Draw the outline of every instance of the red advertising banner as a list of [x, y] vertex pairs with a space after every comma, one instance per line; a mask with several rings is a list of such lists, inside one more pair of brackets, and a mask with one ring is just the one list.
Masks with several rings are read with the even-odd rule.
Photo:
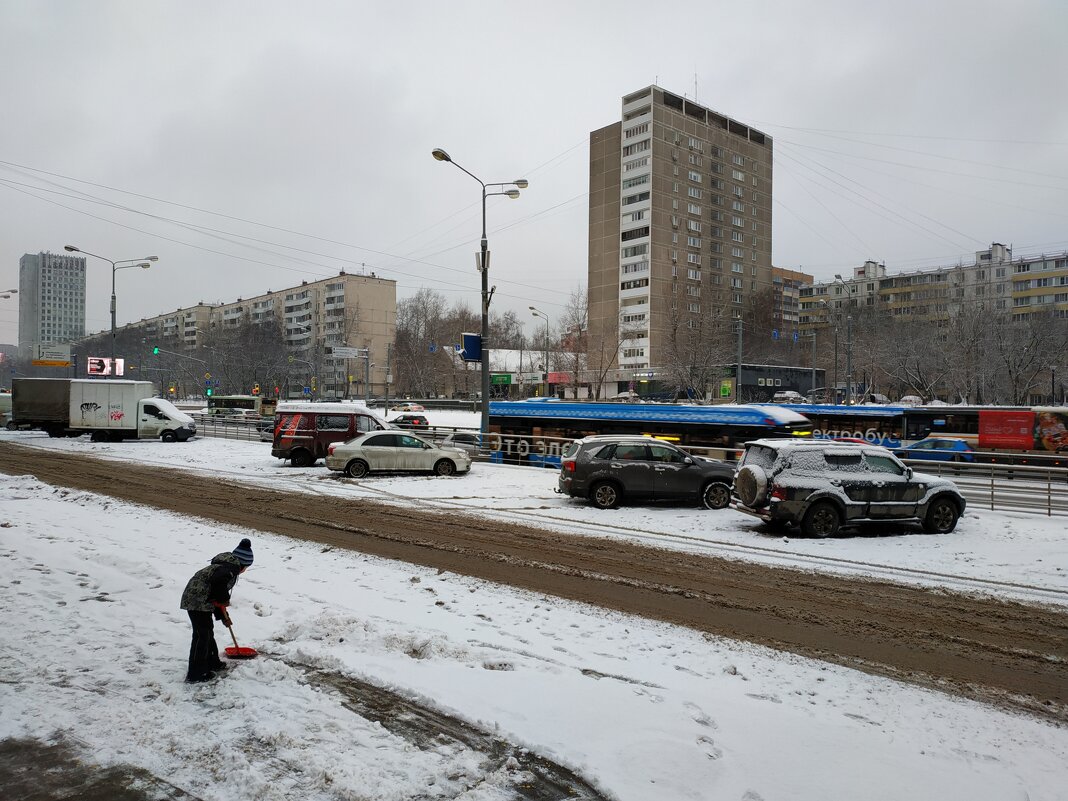
[[978, 445], [980, 450], [985, 448], [998, 449], [1030, 449], [1034, 447], [1034, 413], [1029, 410], [1007, 410], [985, 409], [979, 411], [979, 432]]

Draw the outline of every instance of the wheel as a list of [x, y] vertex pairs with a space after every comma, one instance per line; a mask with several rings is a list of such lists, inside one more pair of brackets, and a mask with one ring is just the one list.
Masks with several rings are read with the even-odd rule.
[[766, 498], [768, 486], [767, 475], [764, 469], [755, 465], [747, 465], [740, 469], [735, 478], [735, 490], [738, 496], [747, 507], [758, 507]]
[[102, 442], [107, 440], [108, 436], [107, 432], [99, 431], [94, 431], [91, 435], [91, 442]]
[[706, 509], [712, 509], [716, 510], [726, 508], [730, 502], [730, 488], [727, 484], [720, 482], [713, 482], [705, 487], [702, 494], [702, 501]]
[[313, 466], [315, 459], [311, 453], [302, 449], [292, 453], [290, 459], [293, 466], [301, 468]]
[[953, 531], [959, 518], [959, 513], [956, 505], [951, 499], [942, 497], [934, 500], [929, 507], [923, 523], [923, 529], [926, 533], [939, 534], [949, 533]]
[[6, 425], [6, 429], [10, 431], [15, 431], [18, 427], [14, 421], [8, 421]]
[[434, 473], [439, 476], [451, 476], [455, 474], [456, 468], [454, 463], [447, 459], [441, 459], [434, 465]]
[[52, 438], [57, 438], [65, 436], [64, 430], [60, 429], [56, 429], [52, 428], [47, 430], [48, 436]]
[[610, 509], [618, 507], [621, 498], [621, 494], [618, 486], [611, 482], [599, 482], [592, 487], [590, 491], [590, 497], [596, 507], [603, 509]]
[[810, 507], [804, 516], [801, 527], [802, 531], [805, 535], [824, 538], [834, 535], [839, 530], [841, 523], [840, 515], [836, 507], [831, 502], [819, 502]]
[[161, 433], [161, 438], [163, 442], [176, 442], [177, 437], [174, 431], [168, 430]]
[[367, 463], [361, 460], [352, 460], [346, 467], [346, 473], [350, 478], [359, 479], [365, 477], [369, 471], [369, 467]]

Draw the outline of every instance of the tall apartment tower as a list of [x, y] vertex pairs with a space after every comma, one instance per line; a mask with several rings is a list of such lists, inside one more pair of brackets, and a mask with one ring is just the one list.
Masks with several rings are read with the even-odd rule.
[[67, 343], [85, 336], [86, 261], [84, 257], [43, 252], [38, 254], [26, 254], [20, 259], [19, 288], [19, 357], [24, 358], [30, 356], [34, 345]]
[[758, 297], [770, 297], [772, 289], [772, 139], [761, 132], [655, 85], [623, 97], [621, 120], [591, 133], [590, 155], [589, 314], [589, 365], [592, 381], [599, 381], [606, 396], [631, 388], [632, 381], [649, 382], [655, 390], [667, 377], [673, 331], [730, 327], [733, 318], [748, 319]]

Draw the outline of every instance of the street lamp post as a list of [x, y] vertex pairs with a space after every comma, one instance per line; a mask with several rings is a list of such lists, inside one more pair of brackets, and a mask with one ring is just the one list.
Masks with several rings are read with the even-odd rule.
[[111, 370], [114, 371], [115, 367], [116, 339], [116, 294], [115, 275], [117, 270], [132, 267], [140, 267], [146, 269], [152, 266], [150, 262], [158, 261], [158, 256], [149, 256], [137, 259], [113, 260], [80, 249], [71, 245], [67, 245], [63, 248], [69, 252], [79, 253], [106, 261], [112, 265], [111, 303], [110, 307], [111, 345], [110, 360]]
[[[846, 401], [847, 405], [852, 405], [853, 401], [853, 380], [852, 359], [853, 349], [852, 326], [852, 316], [850, 313], [847, 317], [846, 361], [846, 376], [847, 386]], [[847, 306], [853, 306], [849, 295], [849, 286], [840, 274], [835, 274], [835, 283], [841, 284], [846, 293], [846, 302]]]
[[541, 318], [545, 320], [545, 341], [544, 362], [545, 380], [544, 397], [548, 397], [549, 393], [549, 334], [549, 320], [548, 315], [538, 310], [533, 306], [529, 306], [533, 316]]
[[[490, 364], [488, 343], [489, 333], [489, 308], [492, 292], [488, 283], [489, 255], [486, 228], [486, 196], [504, 195], [512, 199], [519, 198], [519, 189], [525, 189], [529, 184], [526, 179], [518, 179], [508, 182], [486, 183], [456, 162], [443, 149], [437, 148], [432, 151], [433, 157], [437, 160], [451, 163], [478, 182], [482, 188], [482, 230], [478, 268], [481, 274], [481, 393], [481, 422], [480, 429], [483, 435], [488, 433], [489, 423]], [[487, 187], [514, 187], [518, 187], [497, 192], [487, 192]]]

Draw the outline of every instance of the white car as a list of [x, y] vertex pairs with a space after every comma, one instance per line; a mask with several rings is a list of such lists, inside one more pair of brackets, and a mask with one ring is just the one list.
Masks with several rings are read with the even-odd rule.
[[468, 453], [458, 448], [439, 447], [415, 435], [399, 431], [390, 430], [369, 432], [346, 442], [329, 444], [325, 465], [332, 470], [342, 472], [353, 478], [362, 478], [372, 472], [428, 472], [441, 476], [450, 476], [469, 472], [472, 460]]
[[421, 412], [425, 411], [425, 407], [417, 403], [403, 402], [393, 406], [388, 410], [391, 412]]

